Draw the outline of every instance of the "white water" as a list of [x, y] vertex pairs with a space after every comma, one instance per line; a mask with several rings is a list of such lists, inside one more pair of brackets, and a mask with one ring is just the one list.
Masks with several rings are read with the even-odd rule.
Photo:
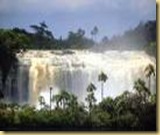
[[[16, 76], [16, 79], [10, 75], [8, 78], [6, 86], [6, 91], [8, 102], [11, 98], [20, 103], [27, 103], [38, 106], [38, 98], [41, 94], [49, 105], [49, 90], [51, 86], [53, 89], [52, 94], [57, 94], [61, 90], [66, 90], [73, 93], [78, 97], [79, 101], [84, 101], [87, 94], [86, 91], [87, 86], [92, 82], [97, 88], [95, 94], [97, 101], [101, 101], [101, 84], [98, 80], [98, 76], [102, 71], [107, 74], [108, 78], [104, 85], [104, 97], [109, 96], [113, 97], [117, 96], [121, 94], [126, 90], [134, 92], [133, 87], [133, 82], [139, 78], [144, 79], [148, 87], [148, 80], [146, 79], [144, 71], [147, 65], [150, 64], [154, 65], [156, 71], [156, 63], [155, 58], [151, 57], [144, 52], [140, 51], [122, 51], [124, 52], [116, 51], [107, 51], [103, 53], [97, 53], [86, 51], [70, 51], [69, 53], [60, 51], [28, 51], [22, 56], [18, 56], [20, 62], [18, 72]], [[151, 91], [156, 93], [156, 77], [152, 76], [151, 81]]]
[[[124, 52], [116, 51], [107, 51], [103, 53], [97, 53], [86, 51], [72, 51], [75, 53], [64, 53], [61, 51], [28, 51], [22, 56], [18, 56], [20, 61], [20, 66], [18, 75], [18, 79], [19, 99], [22, 100], [25, 96], [24, 91], [29, 90], [29, 102], [32, 104], [36, 104], [39, 95], [43, 95], [47, 103], [49, 103], [49, 88], [53, 86], [53, 94], [57, 94], [59, 90], [65, 90], [71, 92], [77, 96], [80, 101], [84, 101], [86, 96], [86, 88], [90, 82], [94, 83], [97, 88], [95, 95], [98, 102], [101, 99], [100, 94], [101, 86], [99, 81], [98, 83], [98, 76], [102, 70], [106, 75], [107, 73], [108, 79], [104, 85], [104, 97], [109, 96], [114, 97], [122, 93], [126, 90], [133, 91], [133, 85], [134, 81], [138, 78], [146, 79], [144, 72], [145, 69], [148, 64], [153, 64], [156, 69], [155, 59], [149, 56], [145, 52], [139, 51], [122, 51]], [[152, 76], [152, 92], [155, 88], [156, 84], [156, 79]]]

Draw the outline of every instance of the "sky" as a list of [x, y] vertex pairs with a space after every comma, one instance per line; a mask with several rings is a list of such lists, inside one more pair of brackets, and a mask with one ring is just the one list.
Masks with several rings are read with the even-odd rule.
[[58, 38], [61, 36], [66, 39], [69, 31], [76, 31], [79, 27], [85, 30], [88, 37], [90, 36], [90, 32], [94, 26], [97, 26], [99, 30], [98, 37], [99, 39], [107, 35], [110, 39], [114, 35], [121, 35], [126, 30], [131, 29], [137, 26], [140, 22], [144, 22], [148, 20], [156, 20], [156, 0], [0, 0], [0, 28], [10, 28], [17, 27], [24, 28], [30, 31], [31, 30], [29, 26], [33, 24], [37, 24], [43, 21], [45, 21], [49, 28], [53, 33], [54, 36]]

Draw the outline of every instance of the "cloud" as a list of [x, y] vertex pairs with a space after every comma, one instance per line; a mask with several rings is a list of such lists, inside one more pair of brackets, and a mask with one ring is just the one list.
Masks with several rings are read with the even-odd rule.
[[50, 9], [52, 8], [53, 10], [56, 9], [67, 9], [65, 8], [69, 9], [73, 9], [83, 7], [91, 3], [91, 1], [89, 0], [28, 0], [24, 1], [20, 1], [22, 5], [24, 3], [26, 5], [31, 6], [32, 4], [32, 7], [43, 8], [41, 9], [45, 8]]
[[91, 1], [93, 0], [13, 0], [15, 1], [7, 0], [0, 0], [0, 12], [5, 12], [13, 10], [24, 11], [29, 10], [34, 11], [39, 10], [39, 11], [41, 10], [46, 12], [46, 11], [50, 12], [51, 11], [70, 10], [76, 10], [81, 8], [82, 9], [91, 6], [95, 0]]
[[8, 0], [0, 0], [0, 12], [6, 12], [10, 7], [11, 9], [11, 6]]
[[80, 8], [87, 7], [93, 4], [93, 1], [89, 0], [56, 0], [52, 3], [55, 5], [59, 7], [60, 8], [77, 9]]
[[142, 12], [146, 11], [144, 10], [150, 11], [150, 7], [155, 3], [155, 0], [11, 0], [0, 0], [0, 12], [12, 12], [12, 10], [21, 12], [26, 11], [24, 12], [30, 11], [47, 12], [45, 13], [49, 12], [66, 11], [77, 11], [85, 9], [90, 9], [101, 8], [102, 5], [107, 10], [113, 9], [111, 10], [118, 10], [116, 11], [123, 9], [123, 8], [129, 10], [137, 10]]

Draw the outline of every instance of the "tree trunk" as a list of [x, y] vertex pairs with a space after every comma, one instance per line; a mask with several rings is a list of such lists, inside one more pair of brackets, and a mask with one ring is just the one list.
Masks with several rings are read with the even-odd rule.
[[59, 103], [60, 102], [56, 101], [56, 107], [59, 108]]
[[63, 111], [65, 108], [65, 100], [63, 98]]
[[41, 106], [41, 110], [42, 108], [42, 102], [40, 106]]
[[103, 82], [101, 82], [101, 102], [103, 99]]
[[149, 80], [148, 84], [149, 82], [148, 86], [149, 84], [148, 88], [149, 86], [149, 91], [151, 91], [151, 78], [150, 76], [148, 80]]
[[51, 96], [52, 92], [51, 94], [52, 89], [50, 87], [50, 114], [51, 112]]

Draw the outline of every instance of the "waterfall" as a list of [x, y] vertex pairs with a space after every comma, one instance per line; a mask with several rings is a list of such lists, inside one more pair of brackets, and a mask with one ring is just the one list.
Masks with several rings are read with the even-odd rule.
[[[114, 97], [121, 94], [126, 90], [130, 91], [134, 91], [133, 88], [134, 81], [139, 78], [145, 80], [147, 86], [147, 80], [144, 73], [145, 68], [149, 64], [153, 64], [156, 69], [156, 60], [142, 51], [108, 51], [101, 53], [97, 53], [89, 51], [79, 51], [75, 50], [69, 51], [35, 51], [31, 50], [33, 51], [28, 51], [21, 56], [18, 56], [20, 62], [19, 67], [19, 71], [17, 77], [17, 87], [19, 95], [19, 100], [21, 101], [28, 98], [28, 102], [33, 105], [37, 104], [38, 97], [41, 95], [45, 97], [46, 102], [49, 103], [49, 88], [52, 87], [53, 89], [53, 94], [57, 93], [61, 90], [65, 90], [71, 92], [77, 96], [79, 101], [85, 101], [86, 94], [86, 89], [90, 82], [94, 83], [97, 89], [95, 92], [96, 99], [99, 102], [101, 98], [101, 85], [98, 81], [98, 75], [103, 71], [108, 76], [108, 80], [104, 84], [104, 97], [109, 96]], [[156, 78], [152, 77], [152, 86], [151, 90], [155, 93], [156, 82]]]

